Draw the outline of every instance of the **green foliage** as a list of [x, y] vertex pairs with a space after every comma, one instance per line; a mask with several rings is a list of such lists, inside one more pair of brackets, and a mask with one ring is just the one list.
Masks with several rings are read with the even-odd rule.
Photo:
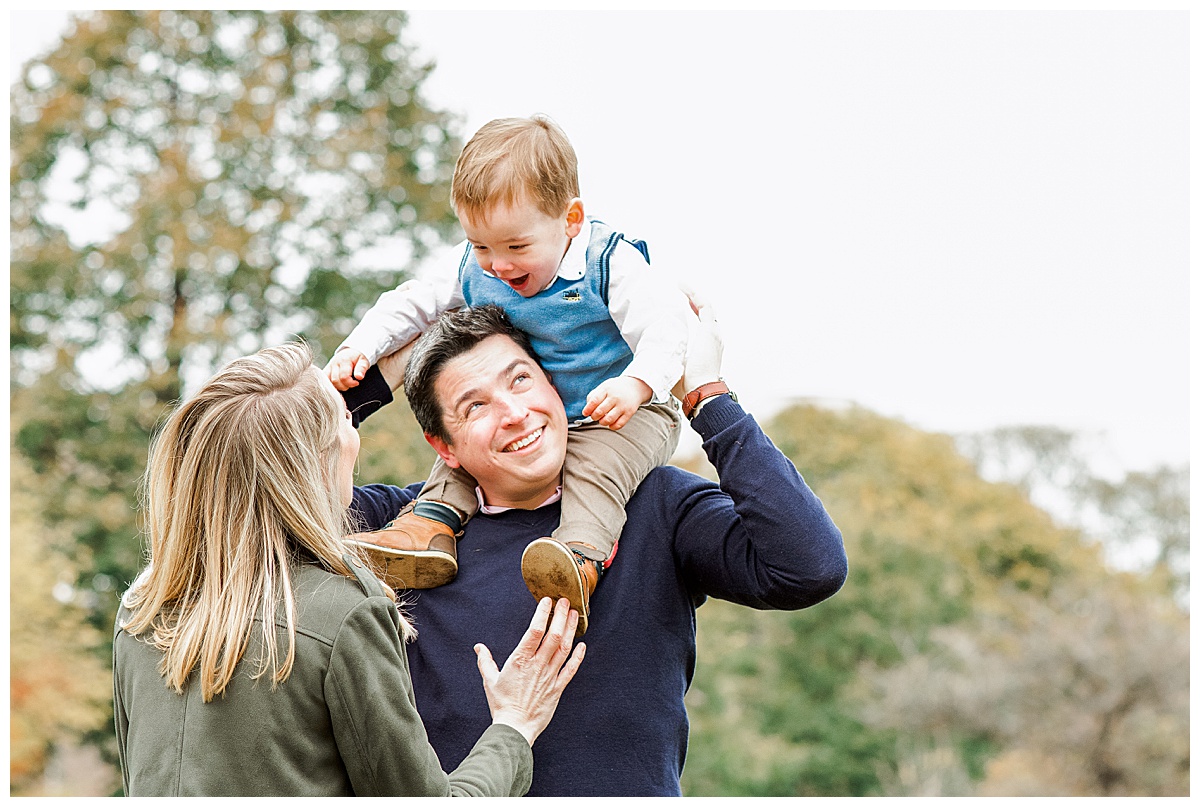
[[[1124, 656], [1155, 626], [1163, 655], [1177, 655], [1187, 636], [1164, 590], [1147, 583], [1136, 596], [1122, 595], [1123, 610], [1104, 605], [1105, 613], [1142, 614], [1139, 620], [1114, 620], [1106, 635], [1107, 656], [1072, 659], [1068, 639], [1099, 629], [1094, 614], [1078, 615], [1082, 592], [1118, 592], [1126, 584], [1106, 570], [1098, 548], [1033, 505], [1019, 486], [985, 482], [946, 436], [927, 434], [857, 408], [839, 413], [801, 405], [782, 412], [767, 429], [817, 492], [843, 532], [851, 569], [844, 590], [814, 608], [794, 613], [760, 613], [715, 601], [699, 610], [698, 671], [688, 699], [693, 728], [684, 783], [688, 795], [1000, 795], [1024, 788], [1004, 771], [1017, 748], [1089, 770], [1104, 767], [1080, 749], [1106, 745], [1099, 726], [1127, 737], [1135, 733], [1096, 713], [1104, 707], [1066, 689], [1048, 694], [1039, 682], [1088, 669], [1104, 702], [1135, 703], [1140, 722], [1159, 720], [1166, 734], [1154, 740], [1175, 750], [1165, 755], [1178, 762], [1185, 731], [1169, 716], [1188, 684], [1177, 675], [1154, 678]], [[1110, 774], [1130, 789], [1106, 790], [1099, 777], [1042, 776], [1033, 781], [1045, 792], [1179, 792], [1180, 780], [1163, 773], [1153, 787], [1134, 773], [1139, 763], [1127, 760]], [[1068, 719], [1083, 720], [1095, 730], [1083, 732], [1067, 754], [1053, 727]], [[1060, 642], [1054, 651], [1034, 652], [1052, 625]], [[1118, 656], [1125, 674], [1098, 675]], [[1165, 611], [1151, 618], [1143, 602], [1156, 602]], [[1092, 593], [1096, 610], [1111, 599]]]
[[35, 477], [18, 453], [12, 461], [13, 487], [10, 501], [11, 621], [9, 635], [10, 677], [10, 788], [13, 795], [39, 795], [37, 780], [56, 742], [105, 726], [111, 687], [108, 663], [94, 650], [103, 645], [106, 632], [82, 626], [81, 604], [73, 601], [71, 587], [77, 568], [86, 566], [88, 555], [49, 529], [34, 492]]
[[[11, 91], [10, 254], [10, 339], [14, 483], [26, 486], [47, 529], [80, 561], [71, 567], [91, 624], [109, 636], [118, 596], [143, 563], [137, 516], [139, 484], [153, 431], [173, 405], [227, 360], [298, 337], [308, 340], [320, 359], [328, 356], [378, 294], [402, 281], [430, 246], [446, 237], [456, 225], [447, 199], [450, 172], [460, 147], [449, 114], [429, 108], [420, 91], [431, 66], [414, 62], [402, 12], [334, 11], [103, 11], [80, 17], [59, 47], [44, 60], [28, 63]], [[432, 460], [409, 416], [400, 410], [376, 425], [361, 466], [396, 482], [423, 478]], [[94, 651], [101, 661], [109, 654], [107, 638]]]

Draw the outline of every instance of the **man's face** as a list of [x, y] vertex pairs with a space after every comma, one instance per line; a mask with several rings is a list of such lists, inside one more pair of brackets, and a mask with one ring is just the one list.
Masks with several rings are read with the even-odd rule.
[[554, 282], [562, 259], [572, 238], [580, 233], [584, 219], [582, 204], [578, 199], [573, 200], [562, 214], [556, 217], [549, 216], [534, 204], [522, 199], [515, 204], [494, 206], [483, 219], [476, 220], [463, 217], [461, 223], [481, 268], [506, 283], [522, 297], [531, 297], [546, 289]]
[[528, 508], [539, 506], [559, 485], [566, 451], [567, 421], [561, 399], [538, 364], [509, 337], [496, 334], [444, 365], [433, 386], [443, 411], [443, 419], [450, 438], [449, 443], [429, 435], [425, 437], [450, 467], [462, 468], [476, 479], [489, 505]]

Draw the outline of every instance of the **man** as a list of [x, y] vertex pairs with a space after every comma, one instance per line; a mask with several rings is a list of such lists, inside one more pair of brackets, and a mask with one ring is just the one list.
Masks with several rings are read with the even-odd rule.
[[[529, 796], [624, 796], [679, 795], [688, 731], [684, 697], [695, 668], [695, 610], [709, 595], [760, 609], [798, 609], [818, 603], [840, 589], [848, 570], [841, 536], [814, 493], [719, 380], [721, 344], [710, 310], [700, 307], [682, 383], [686, 411], [720, 477], [720, 486], [670, 465], [653, 470], [627, 504], [628, 519], [614, 560], [591, 596], [586, 660], [560, 702], [556, 715], [534, 748], [534, 779]], [[521, 577], [521, 553], [532, 537], [550, 534], [559, 521], [559, 488], [566, 451], [566, 420], [562, 405], [523, 336], [498, 308], [484, 307], [445, 314], [415, 345], [406, 376], [433, 378], [413, 408], [432, 403], [449, 439], [426, 435], [437, 451], [476, 478], [483, 506], [458, 539], [458, 577], [449, 585], [407, 594], [405, 609], [420, 633], [408, 652], [418, 709], [443, 766], [453, 769], [488, 723], [488, 707], [471, 664], [478, 641], [503, 653], [517, 644], [533, 601]], [[419, 484], [401, 488], [377, 484], [355, 489], [355, 509], [368, 530], [381, 527], [418, 494]], [[372, 369], [361, 385], [345, 393], [350, 410], [362, 417], [388, 401], [399, 382], [398, 361]]]

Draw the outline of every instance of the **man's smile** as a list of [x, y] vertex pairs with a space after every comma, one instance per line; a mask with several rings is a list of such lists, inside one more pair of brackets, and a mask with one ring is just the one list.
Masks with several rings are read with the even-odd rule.
[[544, 427], [541, 427], [524, 437], [511, 443], [503, 449], [503, 453], [515, 452], [525, 448], [537, 441], [541, 437]]

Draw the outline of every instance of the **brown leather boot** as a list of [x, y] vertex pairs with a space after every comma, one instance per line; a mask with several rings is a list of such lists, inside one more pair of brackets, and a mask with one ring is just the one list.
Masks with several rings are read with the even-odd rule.
[[601, 563], [588, 558], [581, 551], [573, 551], [572, 546], [594, 550], [594, 548], [583, 544], [564, 544], [549, 538], [540, 538], [529, 544], [523, 553], [521, 566], [523, 579], [534, 598], [540, 601], [544, 597], [549, 597], [553, 600], [564, 597], [568, 599], [572, 608], [580, 613], [575, 636], [583, 636], [588, 627], [589, 600], [596, 587], [603, 568]]
[[457, 573], [456, 548], [456, 533], [450, 526], [440, 520], [422, 515], [422, 503], [417, 503], [415, 508], [407, 508], [380, 530], [349, 535], [347, 541], [363, 548], [376, 571], [387, 584], [395, 589], [425, 589], [439, 587], [452, 581]]

